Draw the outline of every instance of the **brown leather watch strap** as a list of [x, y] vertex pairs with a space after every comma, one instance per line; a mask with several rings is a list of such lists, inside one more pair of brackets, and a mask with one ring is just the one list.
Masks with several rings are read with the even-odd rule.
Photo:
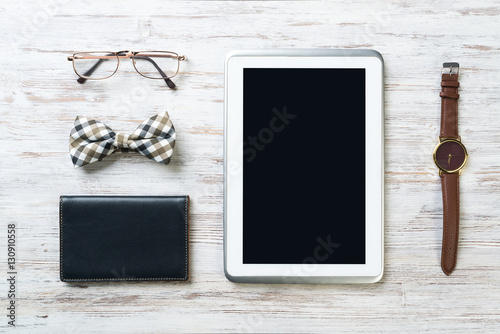
[[[441, 176], [443, 203], [443, 232], [441, 262], [442, 271], [449, 276], [455, 268], [456, 264], [458, 244], [459, 228], [459, 173], [450, 173], [442, 172]], [[440, 138], [448, 138], [459, 139], [458, 130], [458, 98], [459, 100], [458, 88], [460, 85], [458, 81], [458, 68], [455, 74], [452, 70], [454, 64], [458, 67], [458, 63], [445, 63], [442, 75], [441, 85], [442, 89], [440, 93], [441, 101], [441, 121]]]
[[459, 174], [457, 173], [450, 174], [442, 173], [441, 177], [443, 204], [443, 236], [442, 243], [441, 266], [443, 271], [446, 275], [450, 275], [455, 268], [457, 255], [459, 231]]
[[442, 90], [440, 93], [441, 99], [441, 127], [440, 136], [443, 138], [458, 138], [458, 101], [459, 97], [458, 90], [459, 85], [458, 78], [458, 74], [444, 73], [442, 76], [442, 83], [441, 81]]

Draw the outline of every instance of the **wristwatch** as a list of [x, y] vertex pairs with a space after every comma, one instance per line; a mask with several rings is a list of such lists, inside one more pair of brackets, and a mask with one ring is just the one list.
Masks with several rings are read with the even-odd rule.
[[439, 174], [441, 179], [443, 202], [443, 234], [441, 260], [441, 268], [446, 275], [450, 275], [455, 268], [456, 264], [459, 230], [459, 176], [468, 159], [467, 151], [458, 134], [458, 101], [459, 97], [458, 90], [459, 84], [458, 80], [459, 70], [459, 63], [443, 63], [441, 78], [441, 125], [439, 138], [439, 142], [435, 148], [433, 154], [433, 158], [436, 165], [439, 169]]

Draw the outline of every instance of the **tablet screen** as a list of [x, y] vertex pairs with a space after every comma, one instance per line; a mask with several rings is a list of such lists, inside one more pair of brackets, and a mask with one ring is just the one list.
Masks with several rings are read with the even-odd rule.
[[366, 264], [365, 213], [365, 69], [359, 68], [245, 68], [243, 74], [243, 227], [243, 264], [300, 264], [307, 263], [330, 264]]

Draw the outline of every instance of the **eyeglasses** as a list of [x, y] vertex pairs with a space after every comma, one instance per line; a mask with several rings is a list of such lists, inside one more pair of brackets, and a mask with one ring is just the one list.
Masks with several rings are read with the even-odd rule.
[[170, 51], [130, 51], [126, 50], [117, 52], [105, 51], [79, 52], [67, 57], [68, 61], [72, 61], [74, 70], [79, 77], [78, 82], [82, 84], [89, 80], [99, 80], [106, 79], [114, 75], [117, 71], [120, 64], [120, 59], [131, 59], [134, 67], [137, 72], [144, 77], [151, 79], [163, 79], [170, 88], [174, 88], [177, 86], [170, 80], [178, 73], [180, 62], [186, 60], [186, 57]]

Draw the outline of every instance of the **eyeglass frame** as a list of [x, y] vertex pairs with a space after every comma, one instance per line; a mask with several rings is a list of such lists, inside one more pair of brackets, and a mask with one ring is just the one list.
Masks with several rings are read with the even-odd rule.
[[[171, 51], [136, 51], [124, 50], [119, 52], [107, 51], [93, 51], [77, 52], [72, 55], [67, 57], [67, 61], [72, 61], [72, 65], [75, 73], [79, 76], [78, 82], [82, 84], [86, 82], [86, 80], [102, 80], [107, 79], [114, 75], [118, 71], [120, 64], [120, 59], [132, 59], [134, 68], [138, 74], [149, 79], [163, 79], [170, 88], [174, 89], [176, 86], [170, 79], [174, 77], [178, 74], [180, 66], [180, 62], [187, 59], [185, 55], [180, 55]], [[155, 67], [162, 76], [161, 78], [150, 77], [140, 72], [135, 65], [135, 55], [148, 52], [168, 53], [176, 56], [177, 62], [177, 68], [175, 74], [171, 76], [167, 76], [152, 59], [148, 59]], [[75, 66], [75, 60], [78, 54], [90, 54], [93, 53], [109, 53], [109, 59], [114, 59], [116, 56], [117, 64], [115, 71], [107, 77], [101, 78], [91, 78], [90, 76], [101, 63], [103, 57], [95, 57], [99, 60], [85, 73], [91, 74], [88, 76], [79, 74]], [[126, 55], [119, 55], [124, 53]]]

